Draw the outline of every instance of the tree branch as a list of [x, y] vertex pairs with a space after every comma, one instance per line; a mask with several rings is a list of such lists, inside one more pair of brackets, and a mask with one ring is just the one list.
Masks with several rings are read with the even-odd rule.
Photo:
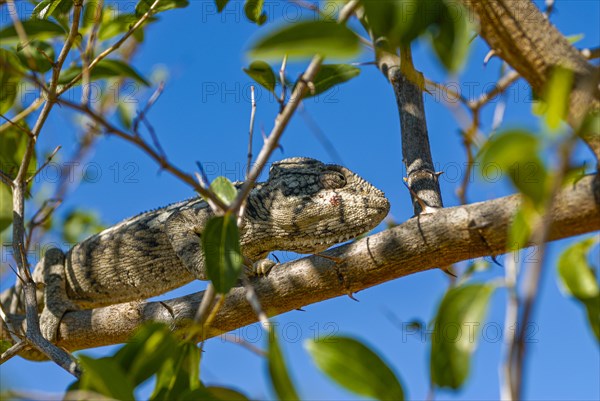
[[392, 85], [396, 98], [401, 125], [402, 147], [403, 161], [406, 167], [406, 174], [407, 184], [410, 190], [415, 214], [420, 214], [428, 208], [442, 208], [443, 204], [438, 179], [434, 168], [427, 128], [423, 95], [423, 90], [425, 83], [423, 75], [414, 68], [410, 46], [402, 46], [400, 59], [393, 53], [378, 51], [376, 54], [379, 67]]
[[[600, 92], [598, 88], [600, 73], [550, 22], [538, 8], [530, 0], [496, 0], [492, 1], [482, 0], [462, 0], [476, 14], [480, 22], [480, 34], [498, 56], [502, 58], [516, 70], [522, 77], [526, 79], [536, 93], [542, 94], [552, 75], [554, 68], [560, 66], [571, 69], [575, 75], [575, 82], [571, 95], [567, 120], [572, 127], [577, 130], [588, 112], [600, 110]], [[589, 146], [600, 161], [600, 132], [595, 131], [586, 133], [582, 138]]]
[[[520, 195], [510, 196], [468, 205], [441, 209], [433, 215], [421, 215], [393, 228], [326, 252], [325, 255], [343, 260], [337, 264], [328, 258], [313, 256], [284, 264], [273, 270], [268, 276], [251, 280], [255, 291], [265, 311], [272, 316], [287, 312], [307, 305], [368, 288], [400, 277], [473, 258], [501, 254], [507, 251], [507, 233], [513, 217], [519, 206]], [[90, 310], [68, 312], [61, 321], [59, 345], [70, 350], [75, 350], [125, 342], [138, 326], [148, 320], [163, 321], [175, 329], [185, 329], [195, 314], [204, 293], [198, 293], [161, 302], [134, 302]], [[548, 240], [555, 240], [600, 230], [600, 176], [590, 175], [560, 191], [553, 206]], [[246, 299], [244, 287], [236, 287], [228, 295], [209, 332], [209, 336], [215, 336], [255, 322], [257, 317]], [[23, 325], [23, 316], [14, 316], [13, 326]], [[0, 338], [10, 341], [7, 331], [3, 329]], [[31, 358], [40, 357], [33, 352], [20, 354]]]

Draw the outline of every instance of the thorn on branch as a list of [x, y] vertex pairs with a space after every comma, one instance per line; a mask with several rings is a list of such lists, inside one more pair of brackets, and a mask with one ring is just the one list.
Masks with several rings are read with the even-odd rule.
[[485, 66], [487, 65], [491, 58], [493, 58], [496, 54], [495, 50], [490, 50], [486, 55], [484, 58], [483, 63], [484, 67]]
[[350, 292], [347, 295], [349, 298], [357, 302], [360, 302], [360, 300], [358, 300], [355, 296], [354, 298], [354, 293]]

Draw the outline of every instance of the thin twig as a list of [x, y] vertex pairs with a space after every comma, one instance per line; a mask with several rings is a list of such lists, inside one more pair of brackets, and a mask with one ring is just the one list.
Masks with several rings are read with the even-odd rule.
[[245, 294], [247, 302], [248, 301], [259, 320], [263, 329], [268, 332], [270, 325], [268, 318], [261, 305], [257, 295], [252, 284], [249, 280], [246, 275], [243, 275], [242, 280], [245, 290]]
[[596, 59], [600, 58], [600, 47], [596, 47], [594, 48], [590, 48], [582, 49], [581, 52], [583, 56], [590, 60]]
[[309, 113], [306, 108], [304, 102], [302, 102], [299, 108], [300, 113], [311, 132], [321, 144], [321, 145], [329, 155], [335, 162], [340, 164], [344, 164], [342, 158], [331, 141], [330, 142], [326, 135]]
[[[323, 61], [323, 56], [316, 55], [298, 81], [288, 102], [276, 119], [275, 124], [257, 157], [256, 161], [245, 182], [242, 186], [235, 200], [229, 209], [234, 215], [238, 213], [240, 209], [245, 202], [259, 175], [267, 163], [274, 150], [278, 148], [279, 144], [279, 140], [292, 116], [295, 112], [299, 105], [310, 84], [316, 75]], [[343, 8], [340, 12], [338, 23], [342, 24], [346, 22], [354, 12], [359, 5], [358, 0], [350, 0]]]
[[[200, 325], [204, 329], [204, 324], [206, 321], [217, 294], [213, 285], [212, 282], [209, 282], [206, 289], [204, 293], [200, 304], [196, 312], [194, 320], [195, 324]], [[204, 338], [204, 333], [202, 333], [202, 337]]]
[[233, 343], [239, 345], [253, 353], [264, 358], [268, 354], [263, 349], [259, 348], [247, 341], [233, 334], [224, 333], [221, 338], [225, 341]]
[[98, 0], [95, 6], [97, 10], [94, 14], [95, 17], [93, 26], [88, 40], [86, 46], [85, 50], [86, 58], [89, 59], [93, 54], [93, 53], [98, 35], [99, 30], [102, 20], [101, 15], [102, 17], [102, 12], [100, 12], [104, 6], [104, 0]]
[[14, 122], [10, 119], [2, 114], [0, 114], [0, 117], [4, 119], [6, 122], [3, 126], [7, 125], [12, 126], [13, 126], [30, 137], [34, 136], [33, 135], [31, 131], [20, 125]]
[[36, 78], [37, 78], [35, 71], [37, 70], [37, 64], [33, 55], [30, 45], [30, 41], [22, 23], [17, 12], [15, 5], [14, 0], [5, 0], [8, 8], [8, 12], [11, 18], [16, 32], [22, 45], [27, 62], [28, 66]]
[[11, 188], [15, 187], [14, 186], [14, 184], [12, 180], [9, 175], [0, 169], [0, 181], [5, 184]]
[[255, 92], [255, 88], [253, 85], [250, 87], [251, 93], [251, 111], [249, 127], [248, 151], [247, 154], [247, 162], [245, 178], [247, 179], [248, 174], [251, 168], [252, 160], [252, 147], [253, 137], [254, 125], [256, 110]]
[[38, 170], [28, 178], [27, 177], [26, 183], [29, 184], [46, 166], [51, 162], [53, 158], [56, 154], [61, 148], [61, 145], [58, 145], [53, 151], [47, 158], [46, 160]]
[[210, 191], [200, 186], [194, 177], [184, 172], [169, 162], [160, 154], [141, 138], [131, 134], [129, 134], [113, 125], [101, 115], [87, 107], [77, 104], [61, 98], [57, 101], [63, 105], [80, 112], [88, 116], [101, 125], [105, 129], [107, 133], [112, 134], [133, 144], [138, 147], [159, 164], [161, 168], [167, 171], [182, 181], [190, 186], [206, 199], [209, 198], [222, 210], [226, 210], [227, 206], [215, 195]]
[[[426, 93], [432, 94], [436, 91], [440, 90], [443, 94], [445, 103], [455, 103], [457, 100], [466, 105], [469, 101], [461, 93], [454, 90], [448, 86], [444, 84], [436, 82], [426, 78], [425, 80], [426, 88]], [[434, 98], [438, 99], [437, 98], [434, 94]]]
[[13, 357], [19, 354], [19, 352], [23, 350], [26, 346], [30, 345], [30, 343], [26, 340], [20, 340], [20, 341], [11, 346], [10, 348], [0, 355], [0, 365], [7, 361]]
[[[0, 133], [12, 126], [16, 124], [19, 128], [18, 122], [37, 110], [38, 110], [40, 106], [44, 103], [44, 98], [39, 96], [33, 103], [16, 115], [10, 119], [10, 120], [3, 116], [2, 117], [8, 121], [1, 125], [0, 126]], [[30, 132], [27, 133], [30, 135]]]
[[512, 70], [502, 77], [498, 81], [494, 87], [490, 90], [482, 94], [478, 99], [469, 101], [465, 104], [471, 109], [476, 111], [493, 99], [494, 97], [503, 92], [513, 83], [521, 76], [516, 71]]
[[9, 319], [7, 314], [1, 302], [0, 305], [0, 318], [5, 325], [8, 330], [10, 336], [12, 340], [15, 344], [23, 340], [16, 335], [16, 332], [14, 328], [10, 319]]
[[141, 120], [143, 120], [150, 109], [162, 94], [165, 85], [164, 82], [160, 82], [159, 86], [157, 88], [154, 93], [153, 93], [144, 107], [138, 114], [134, 120], [132, 125], [134, 133], [138, 134], [138, 127]]
[[[208, 183], [208, 182], [204, 176], [201, 164], [197, 163], [199, 167], [200, 165], [201, 173], [195, 173], [195, 175], [198, 181], [199, 185], [203, 187], [208, 191], [210, 191], [210, 187]], [[217, 214], [221, 214], [222, 211], [211, 199], [207, 198], [205, 200], [211, 209], [212, 210]]]
[[279, 140], [292, 116], [296, 110], [304, 94], [308, 88], [308, 82], [311, 82], [314, 78], [323, 61], [322, 56], [315, 56], [306, 70], [306, 71], [299, 80], [291, 96], [289, 101], [277, 118], [274, 126], [263, 147], [257, 157], [256, 161], [245, 182], [242, 186], [235, 200], [229, 209], [236, 216], [254, 185], [260, 173], [268, 161], [272, 153], [278, 146]]
[[[101, 61], [113, 52], [121, 47], [126, 40], [142, 25], [146, 22], [146, 21], [153, 13], [160, 0], [155, 0], [148, 10], [120, 39], [111, 46], [105, 50], [100, 54], [90, 63], [89, 68], [90, 71]], [[82, 77], [82, 72], [76, 76], [67, 84], [62, 88], [58, 95], [62, 94], [75, 85]]]
[[285, 73], [287, 62], [287, 55], [285, 55], [282, 61], [282, 63], [279, 72], [280, 80], [282, 89], [281, 90], [280, 99], [279, 97], [280, 110], [280, 114], [285, 106], [286, 93], [287, 85], [285, 77]]
[[[51, 198], [44, 201], [41, 206], [31, 219], [28, 225], [29, 227], [25, 244], [26, 252], [30, 249], [33, 233], [37, 227], [42, 225], [49, 219], [52, 213], [59, 207], [63, 200]], [[52, 207], [48, 207], [49, 204], [52, 204]], [[42, 214], [45, 210], [47, 213]]]
[[518, 251], [513, 251], [506, 256], [505, 261], [505, 285], [507, 293], [506, 307], [504, 327], [504, 339], [502, 348], [503, 360], [499, 370], [500, 382], [500, 399], [508, 401], [513, 401], [517, 399], [514, 390], [513, 378], [512, 376], [514, 372], [511, 367], [511, 346], [514, 342], [516, 332], [519, 306], [516, 285], [517, 272], [516, 259], [518, 256]]

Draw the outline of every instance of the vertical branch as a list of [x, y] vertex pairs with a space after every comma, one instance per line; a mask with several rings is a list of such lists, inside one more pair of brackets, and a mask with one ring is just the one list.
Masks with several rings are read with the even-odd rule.
[[24, 202], [28, 177], [27, 176], [30, 163], [35, 151], [35, 144], [43, 126], [56, 100], [56, 89], [58, 85], [58, 78], [63, 64], [77, 36], [82, 8], [82, 0], [74, 2], [72, 27], [57, 60], [53, 67], [52, 77], [48, 91], [48, 98], [38, 118], [30, 136], [16, 176], [13, 182], [13, 240], [12, 244], [14, 257], [18, 267], [19, 275], [25, 281], [23, 285], [24, 297], [26, 302], [27, 338], [43, 353], [77, 378], [81, 373], [78, 366], [67, 352], [55, 346], [43, 337], [40, 331], [36, 295], [36, 285], [31, 278], [28, 261], [25, 255], [25, 247]]
[[407, 170], [407, 181], [413, 200], [414, 211], [417, 215], [424, 211], [421, 203], [430, 208], [439, 208], [443, 206], [437, 175], [434, 169], [426, 123], [423, 96], [424, 79], [421, 73], [414, 69], [410, 49], [407, 45], [401, 52], [401, 58], [389, 51], [383, 50], [376, 50], [376, 56], [378, 67], [392, 85], [396, 97], [401, 125], [403, 160]]
[[504, 340], [502, 348], [502, 354], [503, 361], [500, 366], [500, 399], [508, 401], [513, 401], [517, 399], [514, 389], [514, 379], [513, 377], [514, 371], [511, 367], [512, 353], [512, 344], [514, 343], [519, 304], [516, 287], [517, 270], [516, 259], [518, 256], [518, 251], [509, 253], [505, 259], [505, 283], [507, 295], [504, 330]]
[[556, 171], [552, 176], [551, 183], [543, 209], [543, 214], [530, 237], [530, 242], [537, 251], [537, 257], [527, 270], [527, 275], [524, 279], [523, 293], [519, 303], [521, 311], [519, 321], [515, 328], [516, 333], [511, 347], [513, 387], [512, 389], [515, 399], [523, 399], [523, 385], [525, 373], [525, 361], [527, 346], [527, 328], [534, 311], [537, 299], [545, 261], [547, 244], [549, 240], [552, 221], [551, 212], [555, 205], [557, 196], [563, 184], [564, 177], [569, 168], [569, 161], [578, 137], [577, 133], [572, 133], [558, 148], [559, 165]]

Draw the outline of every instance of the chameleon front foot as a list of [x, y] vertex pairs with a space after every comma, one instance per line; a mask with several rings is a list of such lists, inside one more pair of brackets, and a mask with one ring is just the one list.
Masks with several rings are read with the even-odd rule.
[[66, 311], [66, 309], [61, 312], [52, 311], [47, 308], [45, 308], [40, 316], [40, 331], [44, 338], [51, 342], [56, 342], [58, 335], [58, 329], [63, 316]]
[[267, 275], [269, 272], [277, 263], [269, 259], [262, 259], [258, 261], [251, 264], [250, 266], [246, 265], [245, 270], [248, 277], [261, 276]]

